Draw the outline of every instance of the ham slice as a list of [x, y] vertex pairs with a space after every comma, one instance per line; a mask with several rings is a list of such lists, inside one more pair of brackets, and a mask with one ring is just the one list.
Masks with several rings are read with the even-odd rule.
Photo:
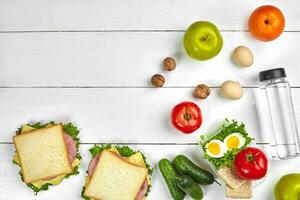
[[[100, 154], [96, 155], [90, 162], [88, 168], [88, 175], [91, 176], [92, 176], [93, 173], [96, 167], [100, 157]], [[146, 178], [145, 181], [144, 181], [138, 194], [137, 195], [135, 200], [142, 200], [146, 193], [148, 188], [148, 183]]]
[[141, 188], [138, 194], [137, 195], [135, 200], [142, 200], [144, 197], [148, 189], [148, 183], [146, 178], [142, 186], [141, 187]]
[[88, 175], [91, 176], [92, 176], [93, 173], [99, 160], [100, 154], [97, 154], [90, 162], [88, 168]]
[[67, 146], [68, 156], [68, 158], [71, 165], [74, 161], [76, 157], [77, 151], [76, 145], [75, 142], [71, 136], [65, 133], [64, 132], [63, 138], [64, 136], [64, 140]]
[[[64, 136], [64, 140], [67, 146], [68, 158], [68, 159], [71, 165], [73, 163], [76, 157], [77, 151], [76, 144], [73, 138], [69, 135], [65, 133], [64, 132], [63, 138]], [[57, 177], [55, 176], [53, 177], [51, 177], [43, 179], [43, 180], [48, 181], [53, 179]]]

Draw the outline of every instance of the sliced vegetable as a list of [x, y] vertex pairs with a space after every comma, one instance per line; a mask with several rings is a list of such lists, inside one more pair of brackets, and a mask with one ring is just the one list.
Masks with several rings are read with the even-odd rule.
[[179, 188], [190, 196], [192, 199], [197, 200], [202, 200], [203, 198], [203, 192], [201, 188], [191, 177], [187, 176], [182, 176], [180, 177], [176, 177], [176, 183]]
[[185, 193], [177, 187], [176, 180], [177, 175], [170, 161], [169, 160], [164, 158], [159, 161], [159, 168], [164, 179], [166, 183], [168, 188], [171, 195], [174, 200], [183, 200], [185, 196]]
[[173, 165], [175, 169], [178, 173], [183, 175], [187, 175], [191, 177], [198, 183], [204, 185], [208, 185], [213, 183], [214, 181], [214, 176], [209, 172], [201, 168], [195, 164], [185, 156], [183, 155], [177, 155], [173, 161]]

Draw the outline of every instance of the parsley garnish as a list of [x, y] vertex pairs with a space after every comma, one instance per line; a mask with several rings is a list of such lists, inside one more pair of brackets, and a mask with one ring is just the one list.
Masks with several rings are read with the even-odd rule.
[[[242, 150], [248, 147], [252, 140], [254, 140], [255, 139], [251, 138], [245, 128], [245, 126], [243, 123], [239, 123], [235, 120], [231, 120], [226, 119], [219, 130], [219, 132], [211, 137], [211, 138], [206, 139], [206, 138], [202, 136], [200, 144], [203, 150], [203, 158], [208, 160], [216, 169], [218, 169], [223, 166], [226, 166], [231, 167], [235, 158], [236, 155]], [[206, 144], [212, 140], [216, 139], [222, 141], [226, 138], [224, 137], [236, 132], [237, 132], [241, 134], [245, 139], [245, 143], [242, 147], [238, 149], [228, 150], [223, 157], [219, 158], [214, 158], [210, 156], [206, 153]]]

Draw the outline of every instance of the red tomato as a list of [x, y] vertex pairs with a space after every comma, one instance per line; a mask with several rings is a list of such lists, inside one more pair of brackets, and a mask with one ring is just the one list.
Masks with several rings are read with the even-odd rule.
[[242, 178], [248, 180], [255, 180], [263, 178], [266, 175], [268, 166], [268, 162], [267, 158], [264, 153], [260, 149], [252, 147], [248, 147], [248, 148], [243, 150], [238, 153], [235, 159], [235, 166], [237, 174]]
[[189, 134], [193, 132], [199, 128], [201, 126], [202, 122], [202, 116], [200, 108], [195, 104], [196, 103], [186, 101], [176, 105], [173, 109], [171, 115], [171, 120], [173, 124], [176, 128], [184, 133]]
[[280, 36], [284, 29], [285, 25], [285, 19], [283, 13], [277, 8], [273, 6], [269, 5], [265, 5], [265, 6], [258, 7], [258, 8], [254, 10], [250, 17], [248, 22], [249, 30], [252, 35], [259, 40], [264, 41], [271, 41], [275, 39]]

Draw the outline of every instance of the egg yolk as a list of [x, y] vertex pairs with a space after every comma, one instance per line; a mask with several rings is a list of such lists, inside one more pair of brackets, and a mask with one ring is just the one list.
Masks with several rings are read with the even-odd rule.
[[215, 155], [218, 155], [220, 153], [221, 149], [219, 145], [220, 144], [215, 143], [211, 143], [209, 144], [208, 145], [208, 151], [211, 153]]
[[229, 138], [227, 142], [227, 144], [226, 144], [229, 149], [234, 149], [239, 147], [240, 143], [240, 141], [238, 137], [234, 136], [233, 136]]

